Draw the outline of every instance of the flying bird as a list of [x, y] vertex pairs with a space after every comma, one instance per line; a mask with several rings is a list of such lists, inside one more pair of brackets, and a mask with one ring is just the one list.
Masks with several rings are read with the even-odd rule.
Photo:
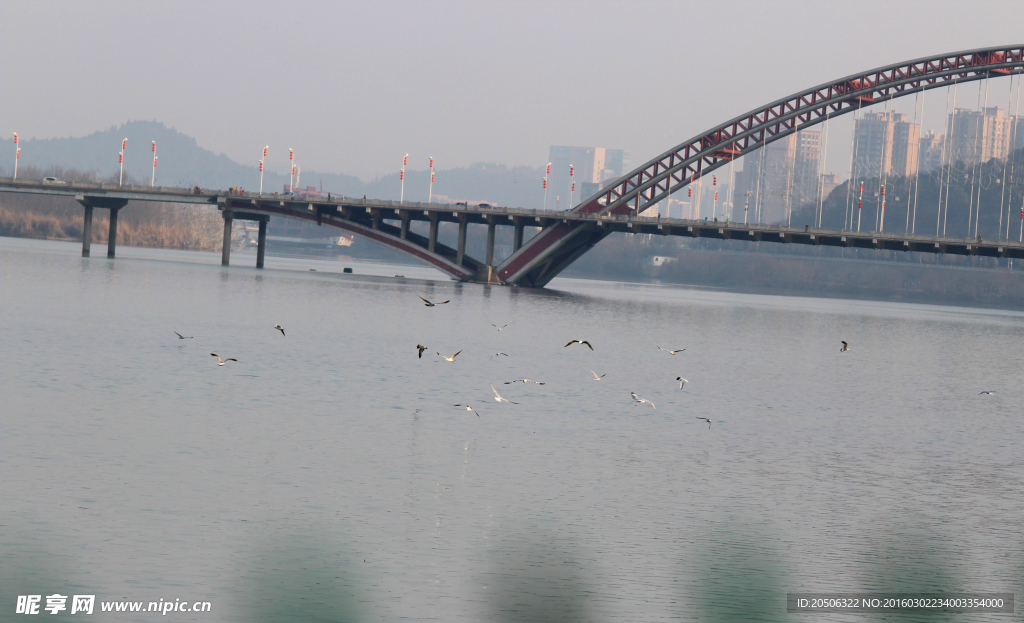
[[688, 380], [684, 378], [680, 377], [676, 377], [676, 380], [680, 382], [680, 390], [682, 390], [685, 384]]
[[184, 336], [179, 333], [175, 331], [173, 331], [178, 337], [180, 339], [193, 339], [193, 336]]
[[651, 404], [652, 408], [656, 408], [654, 404], [650, 401], [639, 397], [633, 392], [630, 393], [632, 397], [635, 402], [634, 407], [640, 405], [638, 404], [644, 403]]
[[500, 327], [494, 324], [491, 324], [491, 326], [495, 327], [499, 332], [503, 330], [502, 329], [508, 326], [507, 324], [503, 325]]
[[696, 419], [707, 421], [709, 425], [709, 430], [711, 427], [711, 420], [705, 417], [696, 416]]
[[221, 357], [216, 354], [212, 353], [211, 352], [211, 356], [213, 356], [217, 358], [219, 363], [218, 364], [219, 366], [223, 366], [229, 361], [236, 361], [237, 363], [237, 359], [233, 358], [222, 359]]
[[588, 346], [592, 351], [594, 350], [592, 346], [588, 341], [584, 340], [582, 340], [574, 339], [569, 342], [564, 346], [567, 347], [575, 343], [584, 344]]
[[850, 351], [850, 349], [847, 342], [845, 341], [841, 341], [842, 345], [840, 352], [845, 352]]
[[283, 336], [285, 336], [285, 331], [281, 325], [277, 324], [274, 328], [282, 333]]
[[[463, 351], [461, 350], [454, 354], [450, 357], [444, 357], [442, 356], [445, 361], [449, 362], [454, 363], [457, 356], [459, 354]], [[441, 356], [439, 352], [436, 355]]]
[[993, 395], [997, 393], [994, 391], [983, 391], [978, 394], [980, 395]]
[[515, 402], [508, 400], [500, 396], [500, 395], [494, 387], [495, 386], [491, 385], [493, 391], [495, 395], [495, 401], [500, 403], [501, 402], [507, 402], [511, 404], [520, 404]]
[[504, 356], [508, 357], [507, 353], [499, 352], [497, 353], [496, 353], [489, 358], [489, 361], [495, 357], [498, 356]]
[[519, 382], [523, 382], [524, 384], [529, 383], [534, 383], [540, 385], [544, 385], [544, 382], [540, 382], [533, 380], [523, 378], [525, 379], [518, 379], [508, 382], [504, 382], [504, 384], [511, 384]]
[[450, 300], [442, 301], [444, 302], [434, 303], [420, 296], [419, 298], [425, 303], [425, 306], [430, 307], [446, 304], [450, 302]]
[[599, 376], [595, 373], [597, 372], [592, 371], [592, 375], [594, 376], [594, 380], [596, 381], [600, 381], [606, 374], [603, 374]]
[[466, 404], [456, 404], [453, 406], [460, 407], [464, 407], [467, 411], [471, 411], [477, 415], [479, 418], [480, 414], [474, 410], [470, 405]]
[[416, 347], [418, 351], [418, 358], [422, 358], [422, 353], [428, 348], [418, 343]]
[[674, 355], [680, 352], [682, 352], [686, 350], [685, 348], [672, 350], [663, 348], [659, 346], [657, 346], [658, 349], [664, 351], [669, 352], [670, 355]]

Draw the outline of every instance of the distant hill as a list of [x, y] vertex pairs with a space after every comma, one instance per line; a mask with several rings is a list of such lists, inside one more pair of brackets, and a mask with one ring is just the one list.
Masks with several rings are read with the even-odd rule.
[[[125, 173], [141, 183], [148, 183], [152, 172], [151, 140], [157, 142], [159, 160], [156, 174], [157, 186], [199, 186], [224, 189], [239, 186], [249, 190], [259, 190], [259, 167], [239, 164], [224, 154], [216, 154], [199, 146], [196, 139], [156, 121], [132, 121], [82, 137], [29, 140], [22, 140], [21, 166], [35, 165], [44, 170], [76, 169], [96, 172], [102, 176], [118, 173], [118, 154], [122, 139], [128, 138], [125, 162]], [[434, 188], [435, 201], [482, 201], [501, 205], [539, 208], [543, 198], [541, 187], [542, 168], [510, 167], [501, 164], [481, 163], [464, 168], [437, 170]], [[400, 182], [398, 172], [366, 183], [351, 175], [302, 170], [300, 185], [320, 187], [335, 194], [399, 200]], [[404, 197], [410, 201], [427, 201], [430, 174], [422, 171], [407, 171]], [[264, 179], [264, 190], [279, 191], [288, 183], [288, 176], [266, 172]], [[10, 168], [0, 167], [0, 175], [11, 176]]]

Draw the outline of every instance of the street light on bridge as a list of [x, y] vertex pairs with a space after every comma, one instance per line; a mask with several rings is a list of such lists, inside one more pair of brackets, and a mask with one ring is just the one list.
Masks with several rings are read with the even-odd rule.
[[430, 177], [428, 197], [428, 203], [431, 203], [432, 199], [432, 186], [434, 182], [434, 162], [432, 156], [429, 159], [429, 165]]
[[20, 158], [20, 147], [18, 147], [19, 138], [17, 133], [15, 131], [14, 136], [14, 143], [16, 147], [16, 161], [14, 171], [14, 178], [16, 181], [17, 175], [18, 161]]
[[156, 145], [155, 141], [152, 141], [153, 164], [153, 168], [151, 180], [151, 187], [155, 187], [155, 172], [157, 164]]
[[263, 150], [263, 157], [260, 161], [260, 195], [263, 191], [263, 182], [264, 162], [267, 156], [268, 152], [269, 146], [265, 146]]
[[750, 190], [745, 193], [745, 197], [744, 220], [744, 225], [747, 225], [748, 220], [749, 200], [750, 196], [753, 194]]
[[400, 198], [400, 203], [404, 203], [404, 173], [407, 165], [408, 155], [407, 153], [403, 158], [403, 163], [402, 167], [400, 171], [400, 181], [401, 185]]
[[123, 139], [121, 152], [119, 154], [120, 175], [119, 178], [119, 187], [123, 185], [123, 163], [124, 151], [126, 150], [127, 138]]
[[293, 177], [295, 173], [294, 156], [293, 150], [289, 147], [289, 158], [291, 171], [290, 175], [289, 184], [289, 191], [294, 192], [294, 182]]
[[543, 187], [544, 189], [544, 210], [546, 210], [546, 205], [548, 193], [547, 188], [547, 180], [550, 175], [551, 163], [549, 162], [546, 168]]

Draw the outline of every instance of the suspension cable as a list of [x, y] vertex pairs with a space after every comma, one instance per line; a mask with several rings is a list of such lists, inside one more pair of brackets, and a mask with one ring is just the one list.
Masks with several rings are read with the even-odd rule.
[[[948, 217], [949, 188], [952, 165], [951, 163], [947, 167], [945, 195], [945, 204], [943, 207], [943, 217], [942, 236], [946, 237], [946, 229]], [[949, 119], [949, 124], [950, 128], [948, 136], [951, 142], [956, 113], [956, 106], [957, 84], [958, 76], [954, 80], [952, 104], [952, 113]], [[949, 153], [951, 158], [953, 153]]]

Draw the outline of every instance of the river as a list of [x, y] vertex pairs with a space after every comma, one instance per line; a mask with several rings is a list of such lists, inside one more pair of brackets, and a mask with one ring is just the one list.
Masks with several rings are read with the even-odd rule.
[[[76, 244], [0, 238], [0, 621], [12, 616], [18, 594], [95, 594], [97, 601], [210, 601], [209, 613], [170, 612], [165, 621], [644, 621], [807, 620], [786, 612], [786, 592], [963, 590], [1024, 593], [1023, 313], [878, 302], [752, 295], [652, 285], [557, 279], [544, 291], [454, 283], [425, 267], [268, 257], [266, 270], [254, 270], [251, 255], [236, 253], [227, 269], [216, 254], [121, 248], [117, 259], [82, 258]], [[100, 614], [95, 620], [152, 621], [155, 614]], [[518, 404], [495, 403], [491, 387]], [[815, 621], [864, 619], [814, 614]], [[426, 308], [418, 297], [451, 303]], [[654, 403], [635, 406], [630, 391]], [[209, 353], [235, 358], [222, 367]], [[1008, 620], [990, 613], [969, 620]], [[524, 377], [545, 383], [504, 383]]]

